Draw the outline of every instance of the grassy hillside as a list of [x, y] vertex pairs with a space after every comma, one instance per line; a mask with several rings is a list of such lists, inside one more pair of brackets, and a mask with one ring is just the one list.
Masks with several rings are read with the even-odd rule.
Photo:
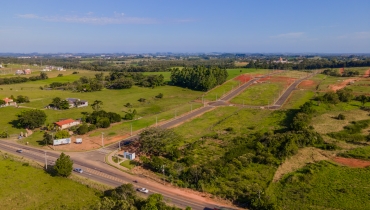
[[82, 209], [89, 209], [90, 205], [98, 202], [102, 193], [86, 186], [65, 178], [59, 177], [53, 177], [46, 173], [42, 170], [34, 168], [30, 166], [22, 165], [22, 163], [14, 161], [10, 159], [4, 159], [2, 154], [0, 158], [0, 197], [1, 209]]
[[293, 173], [286, 175], [284, 179], [277, 183], [273, 183], [268, 190], [269, 195], [274, 197], [277, 204], [283, 209], [344, 209], [349, 210], [368, 209], [370, 205], [370, 188], [367, 187], [370, 180], [370, 168], [357, 169], [339, 166], [333, 164], [329, 162], [325, 161], [309, 165]]

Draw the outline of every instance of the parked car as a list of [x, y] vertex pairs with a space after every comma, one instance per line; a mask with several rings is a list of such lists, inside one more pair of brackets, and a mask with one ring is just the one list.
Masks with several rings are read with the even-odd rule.
[[138, 188], [137, 191], [144, 193], [149, 193], [149, 190], [145, 188]]
[[72, 170], [78, 173], [83, 173], [83, 170], [80, 168], [75, 168]]
[[17, 150], [16, 151], [16, 152], [21, 153], [24, 151], [20, 149], [19, 149]]

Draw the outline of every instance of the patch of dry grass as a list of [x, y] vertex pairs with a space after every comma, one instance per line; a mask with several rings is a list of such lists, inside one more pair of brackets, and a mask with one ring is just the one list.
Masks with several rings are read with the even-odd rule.
[[[368, 112], [361, 110], [350, 110], [346, 111], [336, 111], [330, 112], [314, 117], [311, 124], [317, 132], [321, 134], [325, 134], [331, 132], [337, 132], [344, 129], [343, 128], [344, 126], [349, 125], [351, 121], [357, 121], [367, 119], [369, 119]], [[345, 120], [338, 120], [335, 118], [339, 115], [337, 114], [344, 114], [345, 116]]]
[[310, 163], [318, 162], [324, 160], [329, 160], [333, 155], [334, 157], [334, 152], [330, 151], [326, 151], [311, 147], [307, 147], [307, 148], [300, 149], [296, 155], [292, 156], [285, 160], [283, 164], [280, 165], [276, 171], [274, 176], [273, 178], [273, 182], [277, 182], [278, 181], [286, 174], [296, 171], [301, 168]]

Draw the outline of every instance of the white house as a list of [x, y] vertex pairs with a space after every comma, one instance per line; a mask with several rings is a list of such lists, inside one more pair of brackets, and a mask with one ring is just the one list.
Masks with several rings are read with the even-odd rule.
[[67, 102], [68, 101], [70, 109], [71, 108], [76, 107], [78, 108], [83, 107], [87, 107], [88, 105], [88, 101], [82, 100], [75, 98], [66, 98]]
[[55, 123], [60, 130], [61, 130], [75, 126], [81, 124], [81, 121], [79, 120], [68, 119], [64, 120], [56, 122]]

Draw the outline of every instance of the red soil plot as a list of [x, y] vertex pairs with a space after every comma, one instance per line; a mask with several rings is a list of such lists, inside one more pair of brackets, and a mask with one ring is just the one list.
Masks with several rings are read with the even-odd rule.
[[287, 87], [291, 85], [295, 80], [294, 78], [279, 76], [270, 76], [272, 77], [268, 76], [270, 77], [261, 78], [261, 79], [257, 81], [260, 82], [268, 82], [266, 81], [271, 82], [280, 83], [284, 83], [285, 87]]
[[346, 166], [357, 168], [364, 168], [370, 166], [370, 161], [361, 160], [352, 158], [335, 157], [333, 160], [336, 162]]
[[339, 72], [342, 76], [344, 72], [344, 68], [340, 68], [339, 71]]
[[362, 76], [365, 78], [366, 78], [370, 77], [370, 69], [366, 70], [364, 75]]
[[243, 74], [244, 75], [241, 75], [233, 79], [235, 80], [243, 82], [247, 82], [252, 79], [251, 75], [247, 75]]
[[241, 75], [233, 79], [235, 80], [243, 82], [247, 82], [252, 79], [257, 77], [264, 76], [261, 74], [245, 74]]
[[306, 80], [302, 81], [299, 85], [298, 88], [303, 89], [309, 89], [315, 86], [315, 82], [312, 80]]

